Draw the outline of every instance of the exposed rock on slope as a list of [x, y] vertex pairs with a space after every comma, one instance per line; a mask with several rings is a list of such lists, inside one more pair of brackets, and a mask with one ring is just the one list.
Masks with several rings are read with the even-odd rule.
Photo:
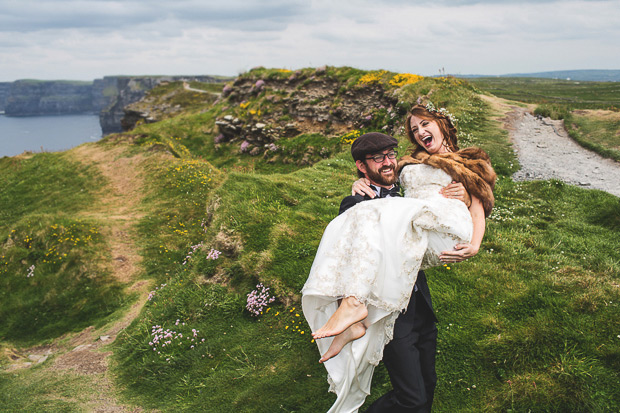
[[[221, 134], [218, 141], [222, 142], [238, 140], [256, 146], [268, 145], [283, 137], [294, 136], [302, 132], [311, 133], [315, 132], [326, 133], [347, 131], [371, 126], [378, 112], [390, 112], [394, 110], [398, 100], [378, 84], [352, 84], [328, 73], [325, 68], [320, 68], [315, 71], [298, 71], [284, 78], [280, 77], [262, 76], [253, 71], [236, 79], [234, 83], [224, 88], [223, 97], [228, 104], [248, 109], [249, 116], [235, 116], [227, 114], [218, 118], [216, 123]], [[386, 133], [393, 132], [387, 128]]]

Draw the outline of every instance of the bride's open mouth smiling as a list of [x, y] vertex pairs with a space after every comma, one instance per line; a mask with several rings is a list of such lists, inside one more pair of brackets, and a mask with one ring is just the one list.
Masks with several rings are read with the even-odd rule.
[[433, 139], [432, 135], [428, 135], [426, 136], [421, 138], [422, 143], [427, 147], [429, 147], [432, 143]]

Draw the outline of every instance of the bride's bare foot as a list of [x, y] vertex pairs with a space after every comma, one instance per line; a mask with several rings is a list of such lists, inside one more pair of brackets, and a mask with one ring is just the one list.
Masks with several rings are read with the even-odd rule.
[[361, 322], [357, 322], [352, 325], [339, 334], [335, 337], [327, 351], [324, 353], [318, 363], [322, 363], [332, 358], [339, 354], [343, 347], [348, 343], [352, 341], [360, 338], [366, 334], [366, 328]]
[[345, 331], [349, 326], [362, 320], [367, 317], [368, 313], [367, 307], [353, 296], [343, 298], [340, 305], [336, 311], [330, 318], [325, 325], [315, 332], [312, 335], [314, 339], [318, 339], [337, 335]]

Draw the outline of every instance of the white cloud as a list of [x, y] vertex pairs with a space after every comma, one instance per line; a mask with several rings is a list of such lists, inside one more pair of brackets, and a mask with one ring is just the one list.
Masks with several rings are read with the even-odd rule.
[[452, 73], [477, 73], [494, 74], [562, 69], [620, 68], [620, 54], [617, 46], [620, 42], [620, 9], [618, 1], [457, 1], [412, 2], [401, 0], [376, 1], [358, 0], [334, 2], [330, 0], [265, 0], [261, 1], [233, 0], [222, 2], [190, 0], [165, 1], [53, 0], [0, 1], [0, 82], [26, 77], [46, 79], [55, 78], [91, 79], [112, 74], [235, 74], [255, 66], [297, 68], [324, 64], [427, 74], [436, 74], [441, 67]]

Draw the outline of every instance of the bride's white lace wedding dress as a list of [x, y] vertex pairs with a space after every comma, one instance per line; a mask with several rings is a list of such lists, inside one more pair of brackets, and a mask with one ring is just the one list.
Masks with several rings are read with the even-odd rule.
[[[443, 197], [438, 191], [453, 180], [442, 170], [422, 164], [404, 166], [399, 179], [405, 192], [405, 198], [388, 198], [362, 202], [332, 220], [325, 230], [307, 281], [303, 289], [302, 305], [304, 314], [312, 330], [316, 331], [325, 324], [338, 307], [338, 299], [352, 295], [367, 305], [368, 317], [365, 324], [370, 326], [363, 337], [347, 344], [337, 356], [325, 362], [330, 389], [339, 396], [329, 412], [355, 412], [363, 403], [370, 390], [374, 368], [382, 358], [383, 348], [392, 338], [394, 321], [400, 312], [406, 309], [419, 270], [442, 264], [438, 257], [442, 251], [453, 249], [454, 245], [471, 241], [473, 229], [471, 215], [463, 202]], [[328, 349], [333, 338], [333, 337], [316, 340], [321, 355]]]

